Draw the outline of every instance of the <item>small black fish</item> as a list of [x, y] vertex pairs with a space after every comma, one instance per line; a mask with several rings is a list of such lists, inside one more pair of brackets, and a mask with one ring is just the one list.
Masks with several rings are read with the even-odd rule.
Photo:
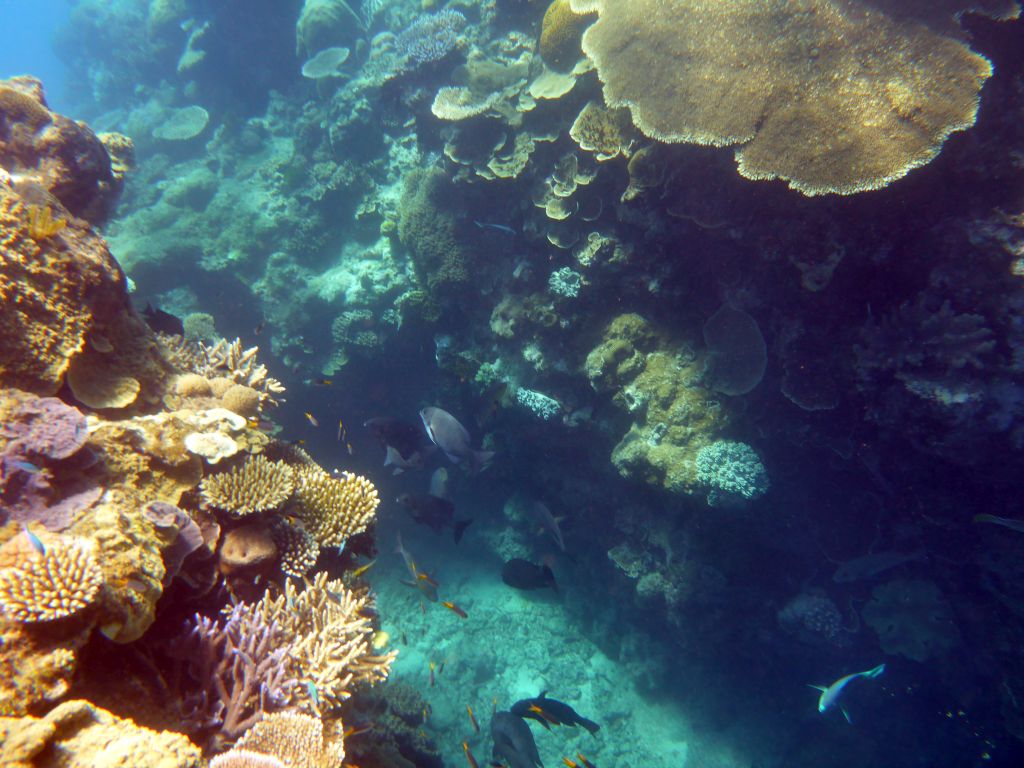
[[184, 336], [184, 329], [182, 320], [174, 315], [162, 310], [158, 308], [154, 308], [148, 301], [146, 307], [141, 313], [145, 321], [154, 332], [161, 332], [170, 335]]
[[574, 726], [581, 725], [593, 735], [600, 729], [600, 725], [579, 715], [571, 706], [559, 701], [547, 698], [545, 690], [536, 698], [517, 701], [509, 710], [520, 717], [535, 719], [550, 730], [550, 724]]
[[514, 558], [504, 564], [501, 575], [502, 581], [507, 585], [516, 589], [525, 590], [536, 590], [550, 587], [557, 595], [558, 589], [554, 574], [548, 565], [537, 565], [522, 558]]
[[472, 519], [456, 520], [454, 515], [455, 511], [454, 505], [451, 501], [428, 494], [403, 494], [396, 499], [397, 502], [407, 507], [410, 515], [416, 522], [430, 527], [436, 534], [440, 534], [447, 527], [452, 527], [455, 544], [459, 543], [465, 530], [473, 521]]
[[379, 417], [368, 420], [364, 424], [377, 438], [382, 447], [386, 449], [386, 457], [385, 466], [394, 466], [396, 475], [405, 469], [422, 468], [424, 459], [434, 448], [422, 427], [418, 425], [387, 417]]

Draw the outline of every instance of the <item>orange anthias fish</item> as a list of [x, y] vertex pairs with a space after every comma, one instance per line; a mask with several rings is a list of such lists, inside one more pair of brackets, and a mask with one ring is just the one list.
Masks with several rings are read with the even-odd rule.
[[463, 740], [462, 745], [468, 762], [471, 768], [479, 768], [478, 763], [473, 755], [467, 742]]
[[425, 582], [431, 586], [436, 588], [440, 585], [437, 581], [427, 574], [422, 572], [417, 572], [417, 579]]
[[592, 763], [584, 756], [581, 753], [577, 752], [577, 759], [579, 760], [579, 764], [585, 768], [596, 768], [593, 763]]
[[317, 419], [309, 412], [305, 412], [304, 414], [310, 424], [314, 427], [318, 427], [319, 423]]
[[579, 764], [567, 757], [562, 757], [562, 761], [567, 768], [579, 768]]
[[472, 707], [468, 704], [466, 707], [469, 719], [476, 733], [480, 733], [480, 727], [475, 717]]
[[429, 663], [429, 675], [430, 687], [435, 687], [435, 674], [436, 664], [432, 659]]
[[461, 608], [453, 603], [449, 601], [441, 601], [441, 605], [442, 605], [460, 617], [464, 619], [468, 618], [468, 613]]

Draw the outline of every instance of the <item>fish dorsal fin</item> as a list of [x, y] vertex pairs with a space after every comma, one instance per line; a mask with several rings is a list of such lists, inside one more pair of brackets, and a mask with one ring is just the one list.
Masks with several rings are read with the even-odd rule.
[[827, 687], [811, 684], [807, 684], [807, 686], [819, 691], [820, 692], [824, 692], [828, 690]]

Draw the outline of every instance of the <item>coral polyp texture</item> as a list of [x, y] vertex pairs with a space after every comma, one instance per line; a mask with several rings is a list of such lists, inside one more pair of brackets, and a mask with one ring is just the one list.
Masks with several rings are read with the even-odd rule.
[[742, 0], [727, 3], [702, 0], [572, 0], [574, 10], [597, 9], [599, 18], [583, 35], [582, 47], [596, 66], [609, 107], [628, 107], [639, 130], [655, 140], [724, 146], [735, 145], [740, 174], [752, 179], [782, 178], [803, 194], [851, 193], [883, 187], [934, 158], [949, 134], [974, 125], [981, 87], [992, 74], [991, 64], [961, 41], [935, 32], [924, 24], [887, 15], [878, 4], [832, 0]]
[[[297, 666], [300, 680], [314, 684], [298, 687], [296, 695], [301, 707], [314, 711], [321, 707], [332, 708], [349, 698], [357, 687], [385, 681], [398, 651], [377, 653], [373, 645], [374, 629], [366, 611], [373, 603], [365, 591], [357, 592], [344, 585], [341, 580], [331, 580], [326, 572], [320, 572], [301, 593], [291, 581], [286, 582], [284, 593], [275, 598], [265, 597], [259, 607], [267, 624], [281, 626], [292, 640], [290, 656]], [[310, 689], [316, 691], [316, 700], [309, 694]]]
[[213, 506], [237, 516], [243, 516], [276, 508], [285, 502], [291, 494], [293, 486], [293, 469], [283, 462], [269, 460], [262, 455], [248, 456], [242, 463], [226, 471], [207, 476], [202, 482], [201, 489], [204, 500]]
[[333, 477], [322, 470], [304, 468], [297, 471], [295, 498], [303, 525], [323, 547], [338, 547], [350, 537], [365, 531], [372, 521], [379, 503], [378, 494], [373, 484], [367, 479], [349, 472], [342, 473], [339, 477]]
[[103, 576], [88, 545], [80, 542], [50, 544], [46, 551], [23, 559], [19, 564], [0, 570], [0, 611], [13, 621], [24, 623], [46, 622], [70, 617], [93, 604], [103, 583]]
[[343, 741], [334, 748], [328, 747], [325, 743], [323, 722], [318, 717], [298, 712], [278, 712], [267, 715], [244, 735], [232, 752], [248, 751], [277, 759], [290, 768], [334, 768], [341, 765], [344, 758]]

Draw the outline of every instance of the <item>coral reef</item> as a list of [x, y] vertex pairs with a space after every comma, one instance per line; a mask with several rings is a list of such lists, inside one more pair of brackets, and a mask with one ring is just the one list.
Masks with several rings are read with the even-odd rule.
[[0, 610], [10, 620], [21, 623], [49, 622], [70, 617], [92, 605], [103, 582], [103, 576], [88, 545], [77, 542], [66, 543], [53, 541], [42, 553], [0, 571]]

